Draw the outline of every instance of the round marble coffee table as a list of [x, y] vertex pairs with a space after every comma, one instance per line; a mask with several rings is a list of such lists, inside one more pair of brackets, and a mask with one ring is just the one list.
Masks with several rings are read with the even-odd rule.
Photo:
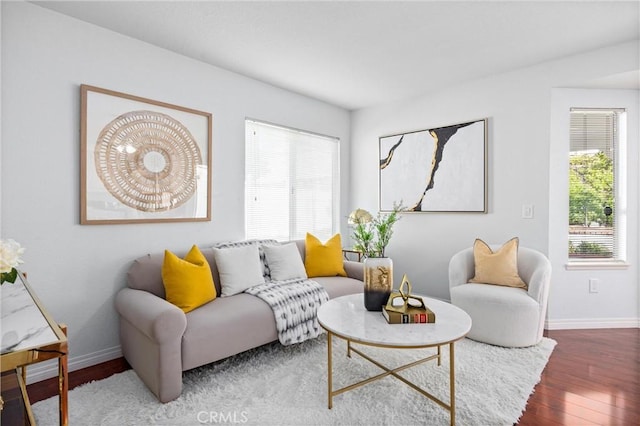
[[[423, 324], [389, 324], [380, 312], [367, 311], [364, 306], [363, 294], [359, 293], [335, 298], [323, 304], [318, 311], [317, 315], [320, 325], [327, 331], [328, 363], [328, 407], [332, 408], [332, 397], [390, 375], [400, 380], [449, 411], [451, 424], [455, 425], [455, 389], [454, 344], [469, 332], [472, 322], [468, 314], [459, 308], [448, 303], [435, 299], [423, 297], [424, 304], [435, 313], [436, 319], [435, 323]], [[385, 371], [380, 374], [334, 391], [332, 381], [332, 336], [339, 337], [347, 341], [347, 356], [354, 352]], [[396, 373], [431, 360], [437, 360], [438, 365], [441, 365], [441, 348], [444, 344], [449, 346], [450, 376], [450, 400], [448, 404]], [[437, 348], [437, 353], [398, 368], [390, 369], [353, 347], [351, 343], [394, 349]]]

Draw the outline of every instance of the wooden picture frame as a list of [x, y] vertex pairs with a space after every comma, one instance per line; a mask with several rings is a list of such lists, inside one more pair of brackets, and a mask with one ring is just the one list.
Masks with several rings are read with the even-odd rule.
[[475, 121], [380, 137], [379, 142], [379, 202], [381, 211], [392, 211], [395, 204], [402, 204], [406, 212], [466, 212], [487, 213], [487, 139], [488, 118]]
[[88, 85], [81, 85], [81, 153], [80, 224], [110, 224], [199, 221], [211, 221], [212, 114], [192, 109]]

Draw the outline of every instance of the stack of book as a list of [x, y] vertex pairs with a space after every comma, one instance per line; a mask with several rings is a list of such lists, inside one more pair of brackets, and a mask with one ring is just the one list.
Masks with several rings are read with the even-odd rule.
[[389, 324], [402, 324], [425, 323], [435, 323], [435, 313], [425, 306], [420, 308], [416, 307], [409, 307], [403, 312], [399, 312], [399, 310], [393, 309], [388, 309], [386, 305], [381, 312]]

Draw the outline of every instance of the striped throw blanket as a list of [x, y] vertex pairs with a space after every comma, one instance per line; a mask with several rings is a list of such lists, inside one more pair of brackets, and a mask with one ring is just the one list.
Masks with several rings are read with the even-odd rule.
[[279, 340], [284, 345], [289, 345], [317, 337], [322, 331], [317, 320], [317, 311], [321, 304], [329, 300], [328, 292], [318, 283], [308, 279], [295, 279], [286, 281], [273, 281], [248, 288], [245, 292], [260, 298], [270, 305], [274, 313]]

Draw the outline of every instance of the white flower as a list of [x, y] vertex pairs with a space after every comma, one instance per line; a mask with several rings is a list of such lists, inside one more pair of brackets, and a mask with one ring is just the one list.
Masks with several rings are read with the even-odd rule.
[[372, 215], [367, 211], [363, 209], [358, 208], [351, 213], [348, 218], [348, 223], [351, 225], [356, 225], [365, 224], [371, 222], [373, 219]]
[[0, 273], [9, 273], [20, 264], [24, 262], [19, 257], [24, 253], [25, 249], [21, 247], [21, 245], [11, 238], [7, 240], [0, 240]]

